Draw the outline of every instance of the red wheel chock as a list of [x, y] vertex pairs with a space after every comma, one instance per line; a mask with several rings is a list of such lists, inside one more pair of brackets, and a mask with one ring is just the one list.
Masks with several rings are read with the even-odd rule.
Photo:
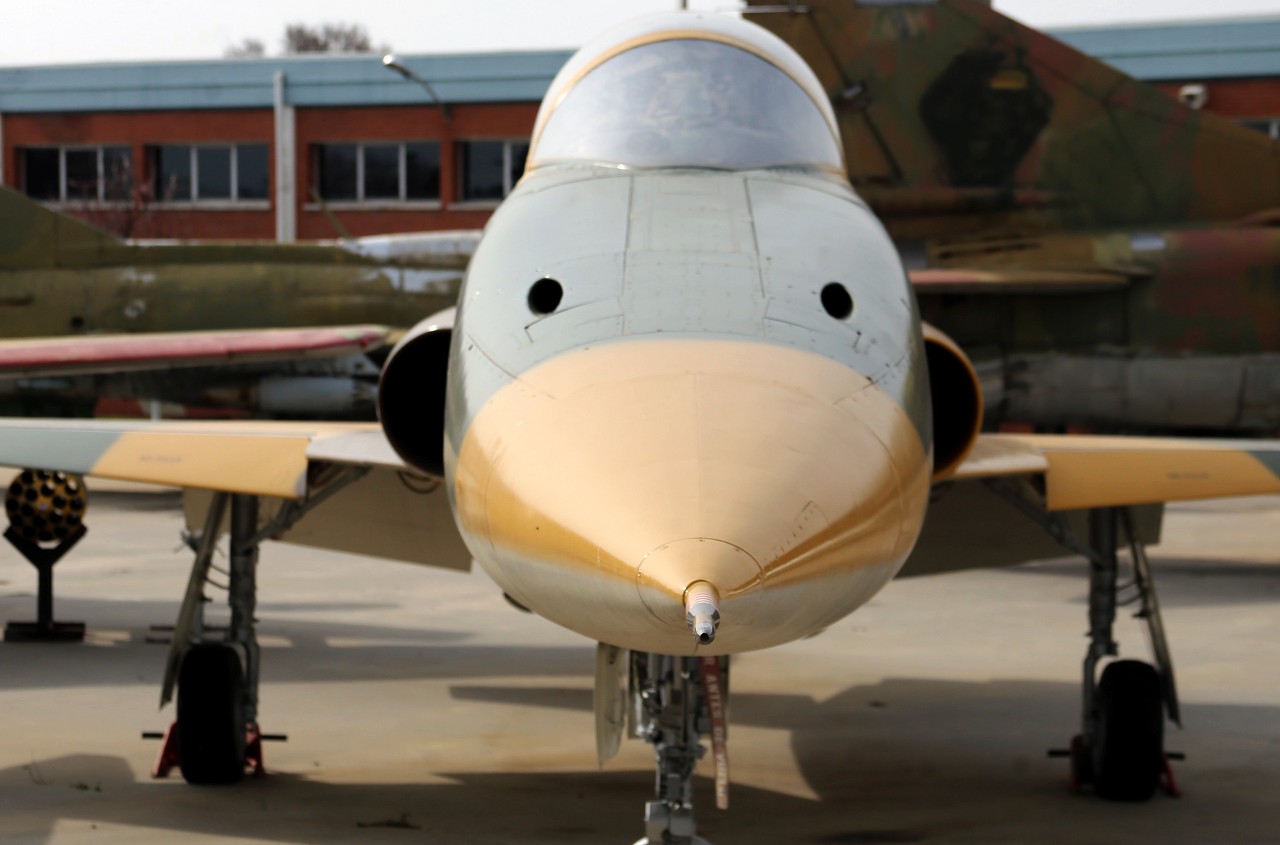
[[150, 732], [142, 734], [144, 739], [162, 739], [162, 745], [161, 750], [151, 774], [152, 779], [159, 779], [166, 778], [179, 763], [178, 751], [177, 724], [176, 719], [168, 727], [162, 735]]
[[1185, 759], [1185, 754], [1178, 752], [1169, 752], [1163, 755], [1160, 786], [1169, 797], [1178, 798], [1183, 795], [1179, 787], [1172, 768], [1171, 761], [1180, 761]]
[[[151, 775], [153, 779], [164, 779], [176, 768], [180, 768], [179, 745], [176, 719], [169, 726], [163, 734], [155, 732], [147, 732], [142, 735], [144, 739], [162, 739], [162, 747]], [[286, 735], [271, 735], [263, 734], [256, 723], [248, 723], [246, 727], [245, 760], [246, 769], [255, 777], [260, 777], [266, 774], [263, 751], [263, 741], [287, 741]]]

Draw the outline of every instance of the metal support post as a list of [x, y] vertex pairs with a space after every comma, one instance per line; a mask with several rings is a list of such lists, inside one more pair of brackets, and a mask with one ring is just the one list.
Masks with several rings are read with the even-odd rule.
[[254, 726], [257, 722], [258, 691], [260, 672], [260, 653], [255, 630], [256, 596], [256, 570], [258, 559], [258, 545], [256, 539], [259, 499], [254, 495], [234, 494], [231, 503], [230, 578], [228, 602], [232, 611], [227, 641], [241, 647], [245, 658], [245, 716], [248, 723]]
[[1118, 514], [1115, 508], [1100, 508], [1089, 511], [1089, 543], [1094, 555], [1090, 556], [1089, 633], [1090, 642], [1083, 669], [1083, 720], [1085, 741], [1091, 741], [1097, 729], [1096, 695], [1097, 667], [1102, 658], [1116, 655], [1118, 650], [1112, 633], [1116, 614], [1116, 592], [1118, 569], [1116, 550]]

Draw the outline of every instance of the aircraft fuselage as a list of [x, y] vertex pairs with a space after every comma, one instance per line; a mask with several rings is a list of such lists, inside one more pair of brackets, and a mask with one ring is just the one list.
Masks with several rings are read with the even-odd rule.
[[[681, 598], [692, 583], [709, 582], [720, 592], [723, 623], [709, 654], [762, 648], [812, 634], [860, 606], [892, 578], [915, 543], [931, 476], [927, 380], [914, 301], [892, 245], [877, 221], [842, 180], [820, 173], [686, 169], [635, 170], [566, 166], [539, 169], [526, 178], [495, 216], [472, 262], [460, 305], [451, 358], [446, 457], [460, 528], [477, 561], [516, 601], [590, 638], [639, 650], [685, 654], [694, 650]], [[556, 288], [561, 300], [545, 314], [538, 296]]]

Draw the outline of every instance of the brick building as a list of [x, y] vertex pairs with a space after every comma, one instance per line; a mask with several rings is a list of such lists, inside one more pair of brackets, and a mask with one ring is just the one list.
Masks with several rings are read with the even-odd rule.
[[1280, 139], [1280, 16], [1220, 20], [1053, 30], [1054, 36], [1085, 53], [1102, 60], [1137, 79], [1149, 81], [1190, 105], [1234, 119]]
[[[137, 237], [302, 239], [403, 231], [479, 227], [519, 177], [538, 103], [568, 51], [537, 51], [489, 54], [417, 55], [400, 60], [416, 81], [396, 73], [374, 55], [0, 68], [0, 182], [119, 233]], [[1207, 22], [1059, 30], [1055, 36], [1185, 100], [1280, 137], [1280, 21], [1280, 16]]]
[[417, 230], [479, 227], [518, 177], [540, 99], [569, 52], [544, 52], [404, 57], [402, 63], [421, 83], [394, 74], [377, 56], [323, 56], [276, 59], [88, 65], [0, 69], [0, 182], [120, 233], [137, 237], [274, 238], [285, 240]]

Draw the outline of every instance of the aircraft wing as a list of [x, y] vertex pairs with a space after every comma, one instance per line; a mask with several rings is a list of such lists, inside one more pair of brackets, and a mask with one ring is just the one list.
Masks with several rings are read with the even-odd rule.
[[1226, 440], [1075, 435], [989, 434], [980, 437], [973, 451], [955, 471], [955, 479], [971, 480], [1004, 475], [1037, 475], [1042, 476], [1046, 511], [1125, 506], [1235, 496], [1280, 493], [1280, 441]]
[[1158, 544], [1164, 502], [1280, 493], [1280, 441], [1057, 435], [983, 434], [955, 473], [936, 489], [921, 536], [900, 577], [1015, 564], [1071, 554], [1071, 540], [1088, 537], [1087, 514], [1093, 508], [1130, 508], [1138, 537], [1146, 544]]
[[121, 372], [128, 370], [157, 370], [184, 367], [263, 363], [307, 358], [340, 357], [372, 351], [386, 345], [392, 336], [392, 330], [381, 326], [359, 325], [292, 329], [257, 329], [224, 331], [68, 336], [52, 338], [21, 338], [0, 340], [0, 377], [12, 378]]
[[[22, 466], [202, 490], [259, 495], [304, 504], [323, 495], [328, 484], [346, 469], [362, 476], [278, 538], [321, 547], [453, 568], [467, 568], [471, 560], [457, 537], [440, 480], [425, 477], [401, 462], [376, 424], [349, 423], [35, 420], [0, 420], [0, 465]], [[985, 434], [937, 493], [916, 551], [903, 575], [1010, 564], [1063, 554], [1040, 526], [1024, 517], [1028, 506], [1047, 520], [1059, 516], [1079, 522], [1089, 508], [1132, 507], [1147, 514], [1143, 539], [1157, 539], [1159, 508], [1164, 502], [1280, 492], [1280, 441], [1215, 440], [1064, 435]], [[1026, 493], [1022, 514], [991, 482], [1003, 480]], [[264, 520], [279, 511], [279, 504], [264, 509]]]
[[260, 519], [272, 538], [304, 545], [459, 570], [469, 569], [471, 558], [457, 534], [442, 483], [404, 465], [375, 423], [234, 422], [0, 419], [0, 466], [26, 467], [183, 488], [187, 493], [188, 524], [198, 528], [203, 517], [202, 501], [213, 491], [264, 496]]
[[915, 290], [921, 294], [958, 294], [1059, 293], [1105, 291], [1126, 287], [1132, 278], [1124, 273], [1102, 270], [1073, 270], [1022, 268], [974, 268], [926, 267], [909, 270], [908, 276]]

